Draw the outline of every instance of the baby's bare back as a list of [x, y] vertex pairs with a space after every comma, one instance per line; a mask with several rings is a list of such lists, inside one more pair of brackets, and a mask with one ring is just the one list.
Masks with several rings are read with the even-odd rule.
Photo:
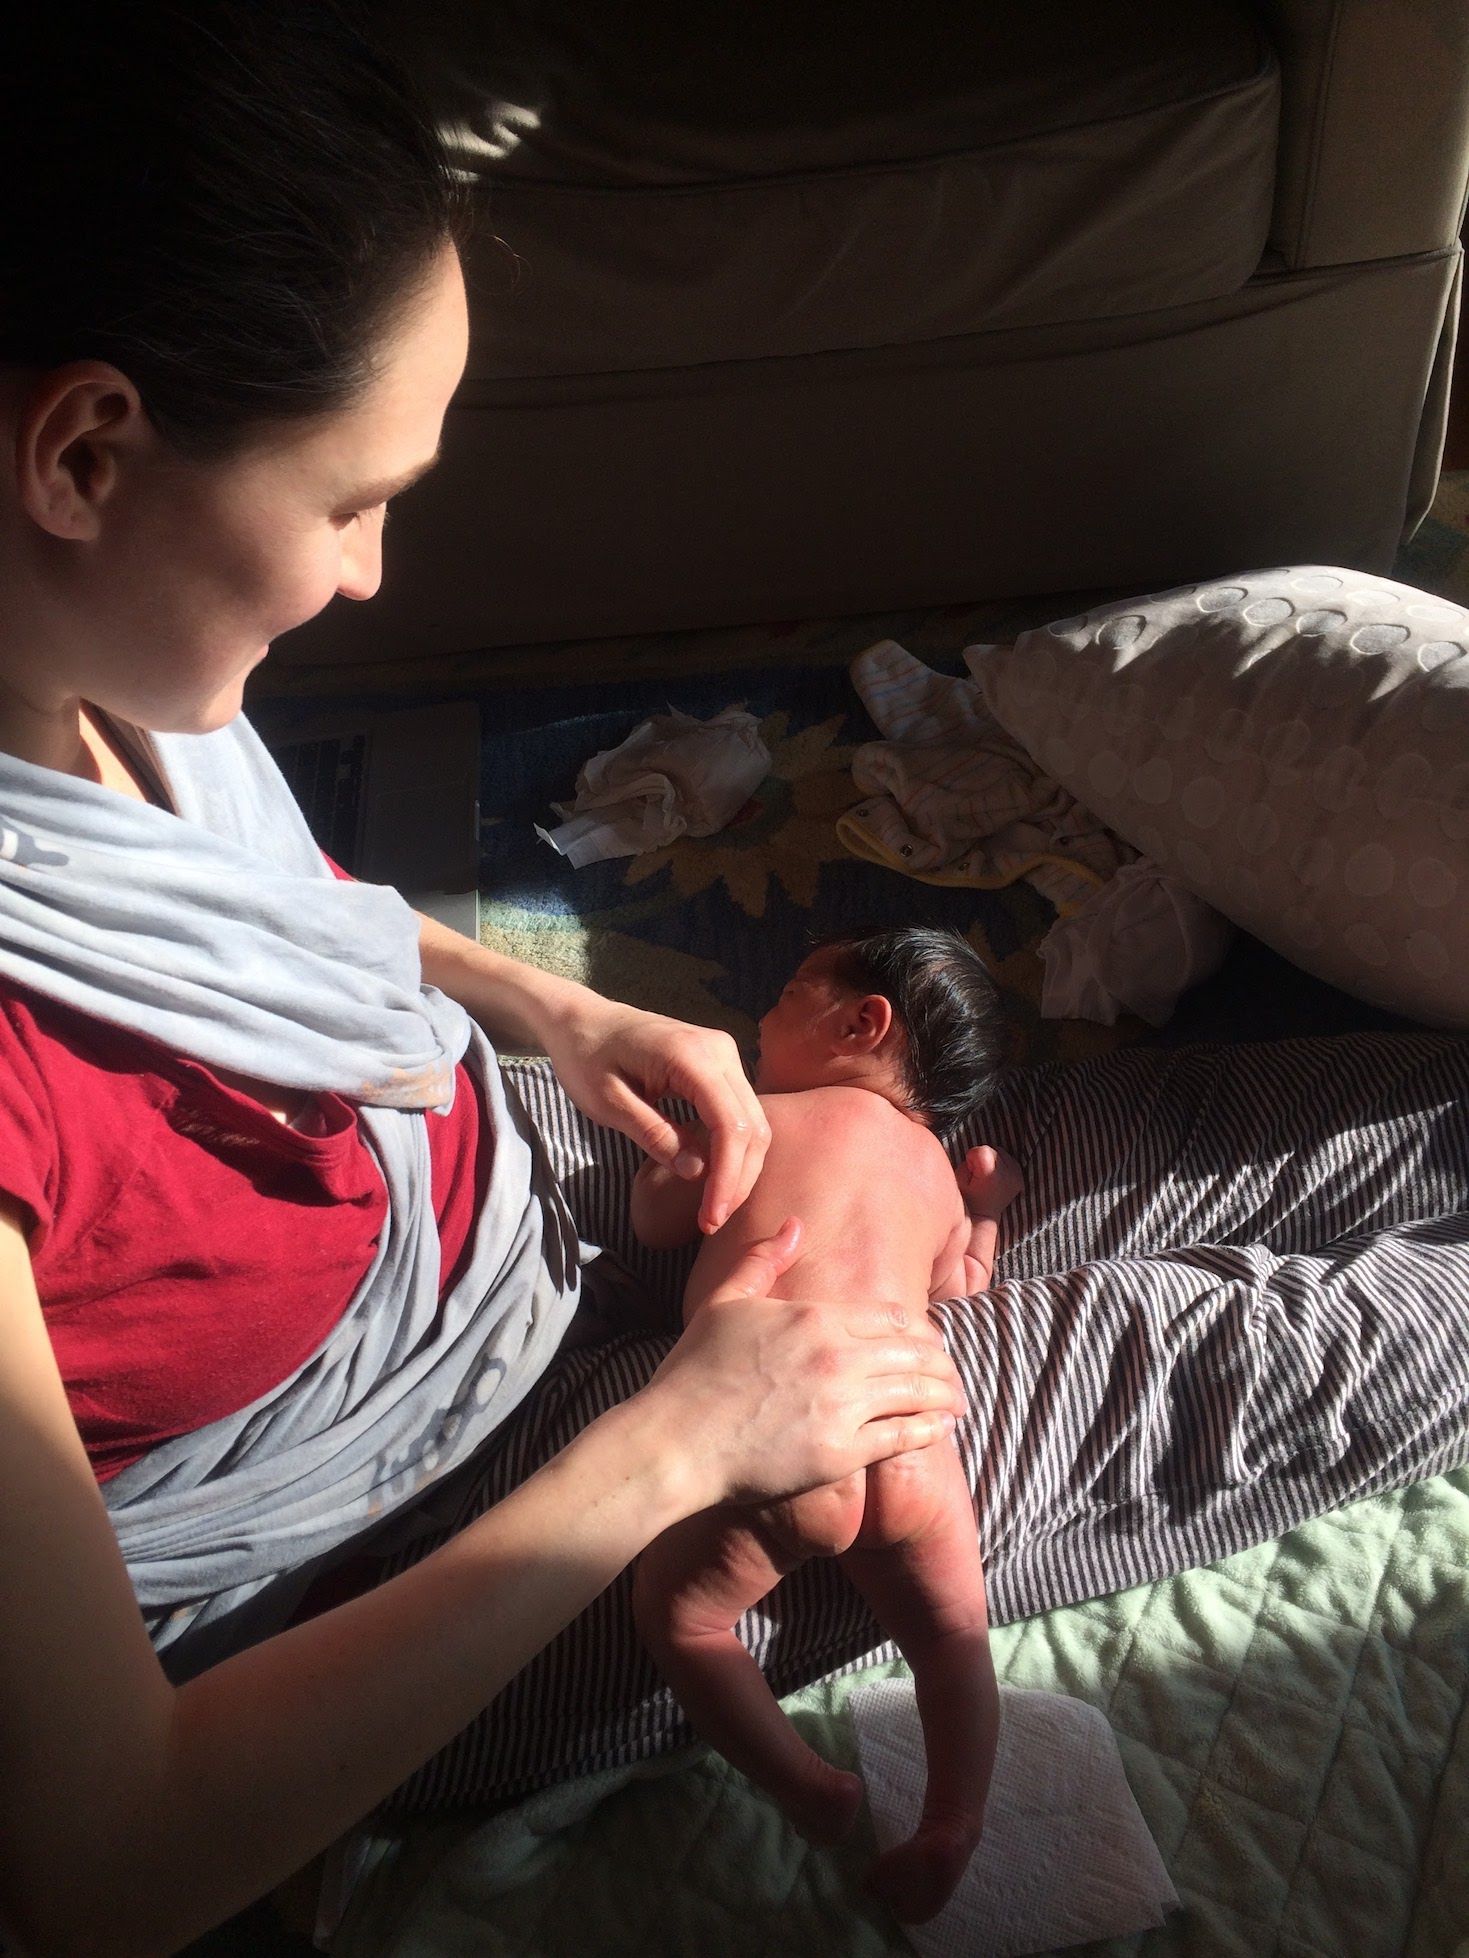
[[[843, 1303], [855, 1299], [890, 1299], [921, 1313], [929, 1301], [936, 1265], [965, 1213], [952, 1165], [934, 1135], [877, 1094], [857, 1088], [828, 1087], [761, 1097], [773, 1138], [752, 1196], [720, 1231], [703, 1243], [684, 1294], [686, 1317], [712, 1295], [749, 1245], [774, 1233], [789, 1215], [802, 1219], [800, 1254], [771, 1294], [788, 1300]], [[865, 1547], [895, 1544], [927, 1533], [950, 1485], [935, 1469], [934, 1450], [926, 1449], [755, 1513], [761, 1525], [787, 1548], [835, 1555], [858, 1540]]]
[[877, 1094], [858, 1088], [825, 1087], [760, 1097], [773, 1133], [762, 1171], [748, 1200], [720, 1231], [703, 1243], [685, 1292], [686, 1317], [712, 1294], [751, 1244], [774, 1233], [788, 1216], [798, 1215], [804, 1227], [798, 1257], [780, 1279], [772, 1295], [794, 1301], [887, 1298], [920, 1308], [928, 1302], [935, 1263], [964, 1212], [953, 1168], [934, 1134]]

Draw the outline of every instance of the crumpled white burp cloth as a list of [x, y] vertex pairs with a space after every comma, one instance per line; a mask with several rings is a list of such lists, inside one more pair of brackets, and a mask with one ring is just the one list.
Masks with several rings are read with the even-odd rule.
[[1217, 970], [1234, 932], [1226, 919], [1104, 825], [1007, 733], [984, 705], [981, 656], [1001, 649], [972, 645], [964, 654], [976, 679], [965, 680], [930, 670], [894, 641], [884, 639], [857, 656], [850, 667], [854, 684], [885, 739], [860, 746], [852, 759], [853, 782], [866, 798], [837, 819], [837, 835], [852, 853], [934, 885], [993, 889], [1023, 877], [1059, 910], [1059, 920], [1038, 947], [1045, 965], [1041, 1010], [1045, 1018], [1075, 1017], [1112, 1024], [1124, 1008], [1157, 1026], [1168, 1020], [1181, 994]]
[[[1068, 1696], [1002, 1687], [1000, 1728], [983, 1837], [952, 1899], [935, 1918], [903, 1929], [923, 1958], [1015, 1958], [1158, 1926], [1179, 1900], [1128, 1785], [1114, 1735], [1100, 1711]], [[919, 1818], [926, 1771], [924, 1745], [911, 1679], [889, 1678], [853, 1692], [849, 1700], [878, 1846], [884, 1850], [909, 1838]]]
[[700, 838], [717, 832], [733, 817], [769, 772], [771, 757], [759, 734], [756, 717], [732, 706], [703, 721], [674, 709], [644, 721], [617, 747], [594, 754], [580, 769], [573, 801], [552, 805], [567, 821], [551, 832], [537, 825], [537, 833], [577, 867], [603, 859], [645, 853], [686, 834]]
[[1150, 859], [1139, 858], [1123, 866], [1075, 909], [1060, 918], [1038, 945], [1044, 968], [1041, 1011], [1045, 1018], [1075, 1017], [1111, 1025], [1123, 1009], [1158, 1027], [1167, 1023], [1181, 995], [1218, 969], [1236, 933], [1232, 923]]

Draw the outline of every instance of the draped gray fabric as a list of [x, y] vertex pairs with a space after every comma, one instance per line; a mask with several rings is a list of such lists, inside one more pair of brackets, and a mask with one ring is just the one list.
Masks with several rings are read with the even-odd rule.
[[[206, 1064], [306, 1092], [335, 1092], [361, 1104], [361, 1130], [387, 1187], [387, 1217], [371, 1267], [327, 1341], [283, 1383], [239, 1412], [160, 1445], [105, 1485], [104, 1495], [150, 1634], [176, 1678], [284, 1625], [314, 1572], [344, 1545], [377, 1530], [468, 1460], [546, 1368], [576, 1307], [580, 1278], [579, 1241], [533, 1128], [502, 1080], [493, 1048], [459, 1005], [421, 982], [415, 914], [393, 890], [334, 878], [264, 745], [242, 717], [212, 734], [158, 736], [117, 728], [172, 801], [170, 810], [0, 755], [0, 975]], [[493, 1162], [457, 1282], [443, 1301], [426, 1124], [451, 1109], [460, 1059], [481, 1092], [493, 1140]]]

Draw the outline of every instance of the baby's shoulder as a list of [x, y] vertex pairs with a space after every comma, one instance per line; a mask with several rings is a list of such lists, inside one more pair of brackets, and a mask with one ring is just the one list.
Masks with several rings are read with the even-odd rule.
[[773, 1141], [787, 1140], [809, 1146], [818, 1141], [825, 1154], [840, 1146], [856, 1148], [880, 1147], [886, 1152], [926, 1163], [930, 1158], [947, 1169], [947, 1158], [932, 1132], [877, 1093], [862, 1088], [834, 1085], [760, 1096], [761, 1104], [771, 1125]]
[[881, 1097], [861, 1088], [831, 1085], [759, 1095], [759, 1100], [773, 1129], [803, 1127], [818, 1123], [882, 1125], [893, 1119], [908, 1122], [909, 1118], [903, 1116]]

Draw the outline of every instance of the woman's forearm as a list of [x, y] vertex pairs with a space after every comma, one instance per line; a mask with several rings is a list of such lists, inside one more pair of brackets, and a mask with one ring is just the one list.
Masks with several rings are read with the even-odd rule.
[[116, 1867], [94, 1873], [92, 1907], [79, 1896], [75, 1908], [94, 1927], [78, 1946], [90, 1952], [170, 1951], [272, 1888], [360, 1818], [462, 1727], [662, 1530], [700, 1500], [679, 1482], [681, 1450], [654, 1447], [646, 1413], [630, 1402], [598, 1420], [556, 1459], [444, 1547], [379, 1588], [246, 1651], [178, 1688], [167, 1757], [116, 1852]]
[[548, 1029], [597, 1004], [597, 996], [579, 983], [529, 966], [496, 952], [419, 913], [421, 970], [424, 981], [457, 1000], [480, 1023], [496, 1046], [519, 1052], [543, 1052]]
[[[364, 1814], [489, 1703], [509, 1679], [669, 1525], [715, 1503], [759, 1501], [823, 1484], [952, 1431], [964, 1394], [931, 1326], [892, 1304], [794, 1305], [768, 1297], [799, 1247], [799, 1226], [790, 1219], [776, 1236], [751, 1246], [641, 1390], [588, 1426], [553, 1462], [411, 1571], [172, 1688], [146, 1644], [133, 1596], [53, 1367], [35, 1392], [20, 1361], [11, 1367], [10, 1422], [0, 1420], [0, 1455], [21, 1499], [6, 1511], [0, 1543], [14, 1557], [16, 1604], [0, 1617], [0, 1750], [14, 1767], [0, 1831], [0, 1911], [20, 1947], [38, 1954], [114, 1958], [171, 1951], [283, 1880]], [[9, 1330], [45, 1341], [33, 1286]]]

